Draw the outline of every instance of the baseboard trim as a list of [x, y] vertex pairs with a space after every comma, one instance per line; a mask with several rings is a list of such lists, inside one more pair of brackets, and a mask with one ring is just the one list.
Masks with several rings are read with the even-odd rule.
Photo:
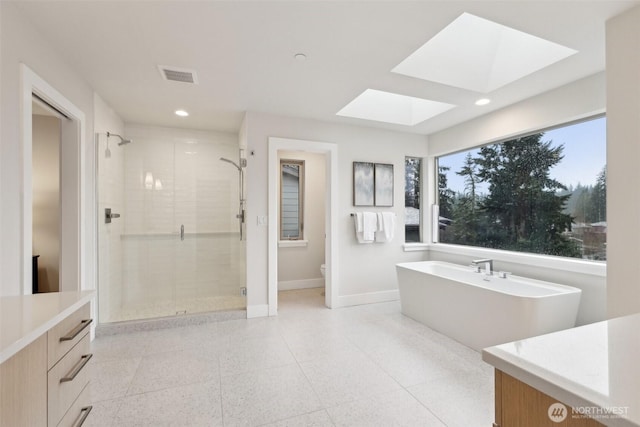
[[246, 309], [247, 317], [247, 318], [268, 317], [269, 315], [269, 306], [266, 304], [262, 304], [260, 305], [248, 305]]
[[340, 296], [338, 298], [338, 307], [345, 307], [358, 305], [371, 304], [375, 303], [396, 301], [400, 299], [399, 290], [391, 290], [389, 291], [383, 291], [359, 294]]
[[282, 281], [278, 282], [278, 291], [295, 290], [300, 289], [321, 288], [325, 286], [324, 278], [315, 278], [313, 279], [307, 279], [286, 281]]

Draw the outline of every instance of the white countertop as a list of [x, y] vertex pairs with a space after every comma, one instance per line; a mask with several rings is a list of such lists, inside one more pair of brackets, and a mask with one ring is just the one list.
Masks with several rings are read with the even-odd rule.
[[76, 310], [88, 302], [94, 297], [95, 291], [44, 293], [40, 294], [19, 296], [0, 297], [0, 363], [2, 363], [24, 348]]
[[637, 314], [487, 348], [482, 351], [483, 360], [500, 370], [574, 408], [583, 407], [614, 408], [625, 414], [615, 416], [595, 417], [597, 421], [609, 426], [640, 426], [640, 313]]

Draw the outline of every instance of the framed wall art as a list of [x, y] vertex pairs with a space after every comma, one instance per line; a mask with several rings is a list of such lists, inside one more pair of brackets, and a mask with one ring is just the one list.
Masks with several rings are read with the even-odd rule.
[[375, 191], [374, 202], [375, 206], [386, 207], [392, 207], [394, 199], [394, 177], [393, 164], [384, 164], [376, 163], [374, 167], [374, 185]]
[[375, 172], [373, 163], [363, 162], [353, 162], [353, 206], [374, 206], [375, 196], [374, 190], [375, 186], [375, 182], [374, 178]]

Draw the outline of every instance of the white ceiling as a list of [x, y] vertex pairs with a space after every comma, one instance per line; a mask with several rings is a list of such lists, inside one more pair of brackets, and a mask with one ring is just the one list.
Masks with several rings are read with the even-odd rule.
[[[25, 1], [16, 2], [24, 14], [126, 122], [236, 132], [245, 111], [255, 111], [426, 134], [437, 131], [605, 69], [605, 20], [640, 3], [636, 1], [482, 1], [347, 1], [256, 1]], [[577, 54], [489, 93], [492, 103], [481, 108], [473, 103], [485, 94], [392, 73], [393, 68], [464, 12], [472, 14], [577, 50]], [[396, 125], [339, 116], [335, 114], [368, 88], [458, 105], [457, 107], [414, 126]], [[158, 69], [158, 64], [196, 70], [199, 85], [164, 81]], [[173, 112], [181, 107], [191, 114], [186, 118], [176, 117]], [[306, 53], [307, 61], [294, 60], [295, 53]]]

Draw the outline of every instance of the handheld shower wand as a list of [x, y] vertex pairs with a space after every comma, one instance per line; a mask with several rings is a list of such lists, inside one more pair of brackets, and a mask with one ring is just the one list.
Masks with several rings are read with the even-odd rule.
[[239, 222], [240, 240], [243, 240], [243, 225], [245, 222], [245, 210], [244, 187], [244, 172], [243, 168], [246, 167], [246, 159], [240, 159], [240, 165], [229, 159], [222, 157], [219, 160], [226, 162], [233, 165], [238, 169], [239, 173], [239, 213], [235, 216], [238, 218]]

